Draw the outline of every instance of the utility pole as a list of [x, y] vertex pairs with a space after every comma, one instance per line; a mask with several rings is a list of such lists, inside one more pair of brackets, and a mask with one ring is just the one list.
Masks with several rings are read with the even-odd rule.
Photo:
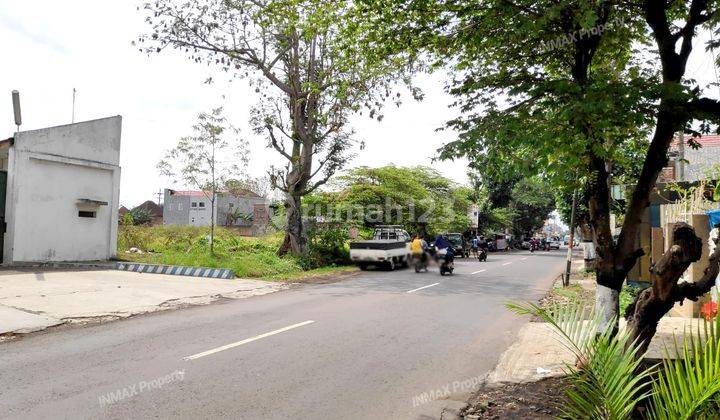
[[163, 194], [163, 193], [162, 189], [159, 189], [159, 190], [156, 194], [158, 198], [157, 199], [158, 205], [162, 204], [161, 203], [161, 198]]
[[571, 211], [570, 230], [568, 247], [566, 265], [565, 275], [563, 278], [563, 286], [565, 287], [569, 286], [571, 267], [573, 245], [574, 245], [575, 218], [576, 207], [577, 203], [577, 186], [573, 193], [573, 195]]
[[679, 137], [678, 152], [677, 161], [678, 165], [677, 166], [678, 172], [675, 179], [681, 182], [685, 180], [684, 171], [685, 148], [684, 131], [684, 127], [680, 130]]

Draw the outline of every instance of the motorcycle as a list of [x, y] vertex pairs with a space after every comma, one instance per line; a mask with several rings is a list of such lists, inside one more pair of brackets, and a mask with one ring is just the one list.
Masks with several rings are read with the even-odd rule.
[[454, 268], [454, 264], [452, 261], [448, 261], [444, 259], [443, 259], [440, 265], [440, 272], [441, 276], [448, 274], [448, 275], [452, 275]]
[[436, 258], [438, 263], [441, 276], [443, 276], [447, 274], [450, 275], [453, 273], [454, 267], [454, 255], [451, 250], [445, 249], [440, 249], [436, 254]]
[[478, 251], [478, 260], [481, 262], [483, 262], [487, 260], [487, 250], [484, 248], [480, 248]]
[[530, 252], [532, 253], [539, 248], [537, 242], [535, 241], [531, 241], [530, 244]]

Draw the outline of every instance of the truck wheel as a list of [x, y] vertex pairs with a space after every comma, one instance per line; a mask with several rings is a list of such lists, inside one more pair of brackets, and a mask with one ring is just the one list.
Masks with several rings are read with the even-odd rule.
[[394, 258], [388, 261], [387, 266], [389, 271], [394, 271], [396, 267], [396, 264]]
[[366, 263], [360, 263], [359, 266], [360, 270], [363, 270], [364, 271], [368, 269], [368, 264]]

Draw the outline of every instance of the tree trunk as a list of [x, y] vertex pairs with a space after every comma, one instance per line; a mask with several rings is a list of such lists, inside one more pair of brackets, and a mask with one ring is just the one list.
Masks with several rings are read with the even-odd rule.
[[303, 256], [307, 254], [308, 250], [307, 239], [302, 218], [301, 195], [297, 193], [290, 192], [286, 194], [285, 202], [286, 216], [286, 224], [284, 240], [278, 251], [278, 255], [283, 256], [289, 253], [295, 256]]
[[584, 266], [586, 271], [595, 271], [595, 240], [593, 232], [592, 227], [587, 220], [583, 220], [579, 225], [581, 231], [582, 237], [582, 241], [584, 261]]
[[691, 264], [701, 259], [703, 246], [702, 242], [690, 225], [681, 222], [675, 224], [673, 230], [673, 245], [663, 255], [658, 262], [652, 265], [650, 269], [652, 281], [652, 287], [643, 290], [625, 312], [632, 341], [636, 340], [641, 352], [645, 351], [656, 331], [658, 323], [665, 314], [670, 311], [676, 302], [682, 303], [684, 299], [695, 301], [704, 294], [708, 293], [713, 286], [720, 269], [720, 247], [716, 247], [715, 251], [710, 255], [709, 264], [700, 280], [692, 283], [684, 282], [678, 284], [678, 280]]

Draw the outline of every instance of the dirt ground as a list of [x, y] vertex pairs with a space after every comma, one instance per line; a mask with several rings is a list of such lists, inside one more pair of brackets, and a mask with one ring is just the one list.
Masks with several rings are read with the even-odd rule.
[[469, 406], [462, 414], [465, 418], [494, 419], [553, 419], [561, 414], [560, 408], [564, 402], [565, 390], [567, 386], [565, 378], [549, 378], [537, 382], [517, 384], [510, 384], [489, 389], [480, 389], [468, 400]]

